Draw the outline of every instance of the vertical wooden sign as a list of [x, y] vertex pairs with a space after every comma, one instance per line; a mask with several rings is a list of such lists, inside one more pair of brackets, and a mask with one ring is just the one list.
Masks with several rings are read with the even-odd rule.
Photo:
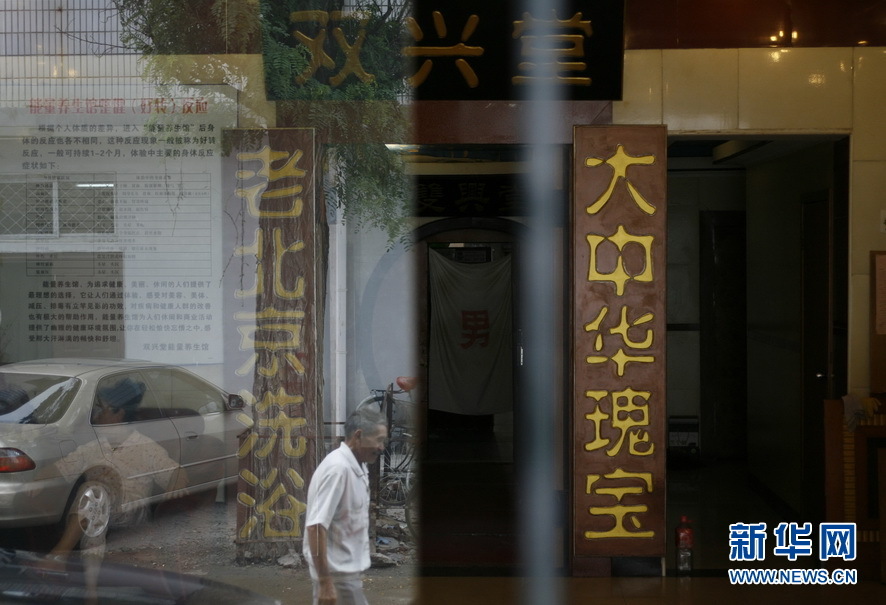
[[288, 553], [302, 538], [307, 485], [319, 459], [322, 411], [320, 338], [322, 333], [322, 250], [317, 235], [317, 210], [315, 201], [314, 132], [311, 128], [229, 131], [228, 191], [226, 196], [227, 238], [230, 256], [225, 275], [233, 299], [229, 321], [232, 340], [224, 358], [232, 360], [234, 373], [250, 385], [253, 427], [243, 438], [238, 456], [240, 460], [237, 537], [238, 548], [261, 560]]
[[661, 556], [665, 554], [666, 419], [665, 396], [666, 265], [665, 250], [666, 220], [666, 128], [662, 126], [606, 127], [584, 126], [574, 129], [574, 192], [572, 229], [573, 435], [573, 563], [577, 574], [590, 568], [595, 557]]

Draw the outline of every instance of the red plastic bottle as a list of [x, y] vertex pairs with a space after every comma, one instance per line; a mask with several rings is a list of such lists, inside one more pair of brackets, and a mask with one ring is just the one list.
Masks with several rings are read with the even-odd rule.
[[686, 515], [683, 515], [675, 531], [675, 543], [677, 551], [677, 573], [680, 575], [685, 575], [691, 572], [693, 563], [692, 562], [694, 542], [694, 531], [690, 521]]

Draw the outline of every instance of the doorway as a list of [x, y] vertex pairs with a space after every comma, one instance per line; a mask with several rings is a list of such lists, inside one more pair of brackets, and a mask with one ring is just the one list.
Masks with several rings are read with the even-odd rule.
[[429, 319], [427, 443], [428, 459], [442, 458], [467, 461], [513, 463], [514, 385], [516, 374], [514, 367], [515, 315], [513, 311], [514, 289], [513, 242], [449, 242], [428, 243], [428, 315]]
[[[515, 466], [515, 383], [520, 375], [516, 357], [520, 332], [516, 322], [519, 315], [512, 295], [517, 281], [518, 242], [522, 226], [506, 219], [473, 219], [447, 219], [427, 224], [414, 247], [422, 288], [419, 299], [421, 367], [426, 370], [427, 388], [421, 479], [422, 536], [420, 542], [421, 573], [511, 573], [517, 562], [517, 509]], [[467, 360], [477, 368], [467, 368], [447, 358], [454, 352], [472, 352], [480, 354]], [[439, 338], [440, 321], [448, 317], [455, 322], [450, 339]], [[484, 351], [489, 353], [487, 366], [481, 361]], [[452, 291], [441, 295], [441, 283]], [[479, 304], [485, 295], [489, 301]]]
[[[688, 515], [696, 525], [696, 571], [718, 573], [728, 567], [728, 525], [737, 522], [766, 522], [770, 529], [783, 520], [819, 522], [823, 504], [823, 398], [844, 395], [846, 370], [847, 216], [848, 140], [808, 136], [765, 141], [675, 140], [669, 148], [669, 319], [668, 411], [671, 428], [669, 439], [668, 526], [671, 533], [682, 514]], [[716, 493], [719, 507], [702, 507], [700, 501]], [[668, 552], [668, 569], [674, 569], [673, 551]]]

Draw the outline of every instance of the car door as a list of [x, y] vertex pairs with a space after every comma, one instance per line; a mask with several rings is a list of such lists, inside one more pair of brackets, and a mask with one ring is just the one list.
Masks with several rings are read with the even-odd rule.
[[172, 422], [180, 437], [182, 465], [185, 469], [192, 487], [208, 484], [236, 475], [237, 428], [236, 413], [227, 410], [227, 393], [197, 376], [180, 368], [168, 367], [151, 369], [146, 372], [157, 395], [162, 413]]
[[[121, 503], [125, 507], [167, 492], [176, 481], [180, 458], [180, 450], [178, 434], [172, 422], [161, 414], [154, 392], [150, 389], [144, 376], [135, 370], [105, 376], [98, 381], [93, 400], [93, 410], [91, 420], [103, 458], [112, 466], [122, 481]], [[109, 409], [120, 411], [116, 415], [106, 416]]]

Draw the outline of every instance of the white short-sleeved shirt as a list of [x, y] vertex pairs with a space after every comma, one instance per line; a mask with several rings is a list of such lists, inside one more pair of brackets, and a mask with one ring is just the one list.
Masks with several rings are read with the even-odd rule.
[[[320, 524], [327, 530], [327, 555], [330, 573], [360, 573], [371, 566], [368, 530], [370, 501], [368, 471], [366, 465], [358, 462], [350, 448], [343, 442], [339, 448], [329, 453], [318, 466], [310, 482], [308, 491], [305, 527]], [[309, 563], [312, 578], [316, 575], [308, 541], [304, 539], [303, 554]]]

